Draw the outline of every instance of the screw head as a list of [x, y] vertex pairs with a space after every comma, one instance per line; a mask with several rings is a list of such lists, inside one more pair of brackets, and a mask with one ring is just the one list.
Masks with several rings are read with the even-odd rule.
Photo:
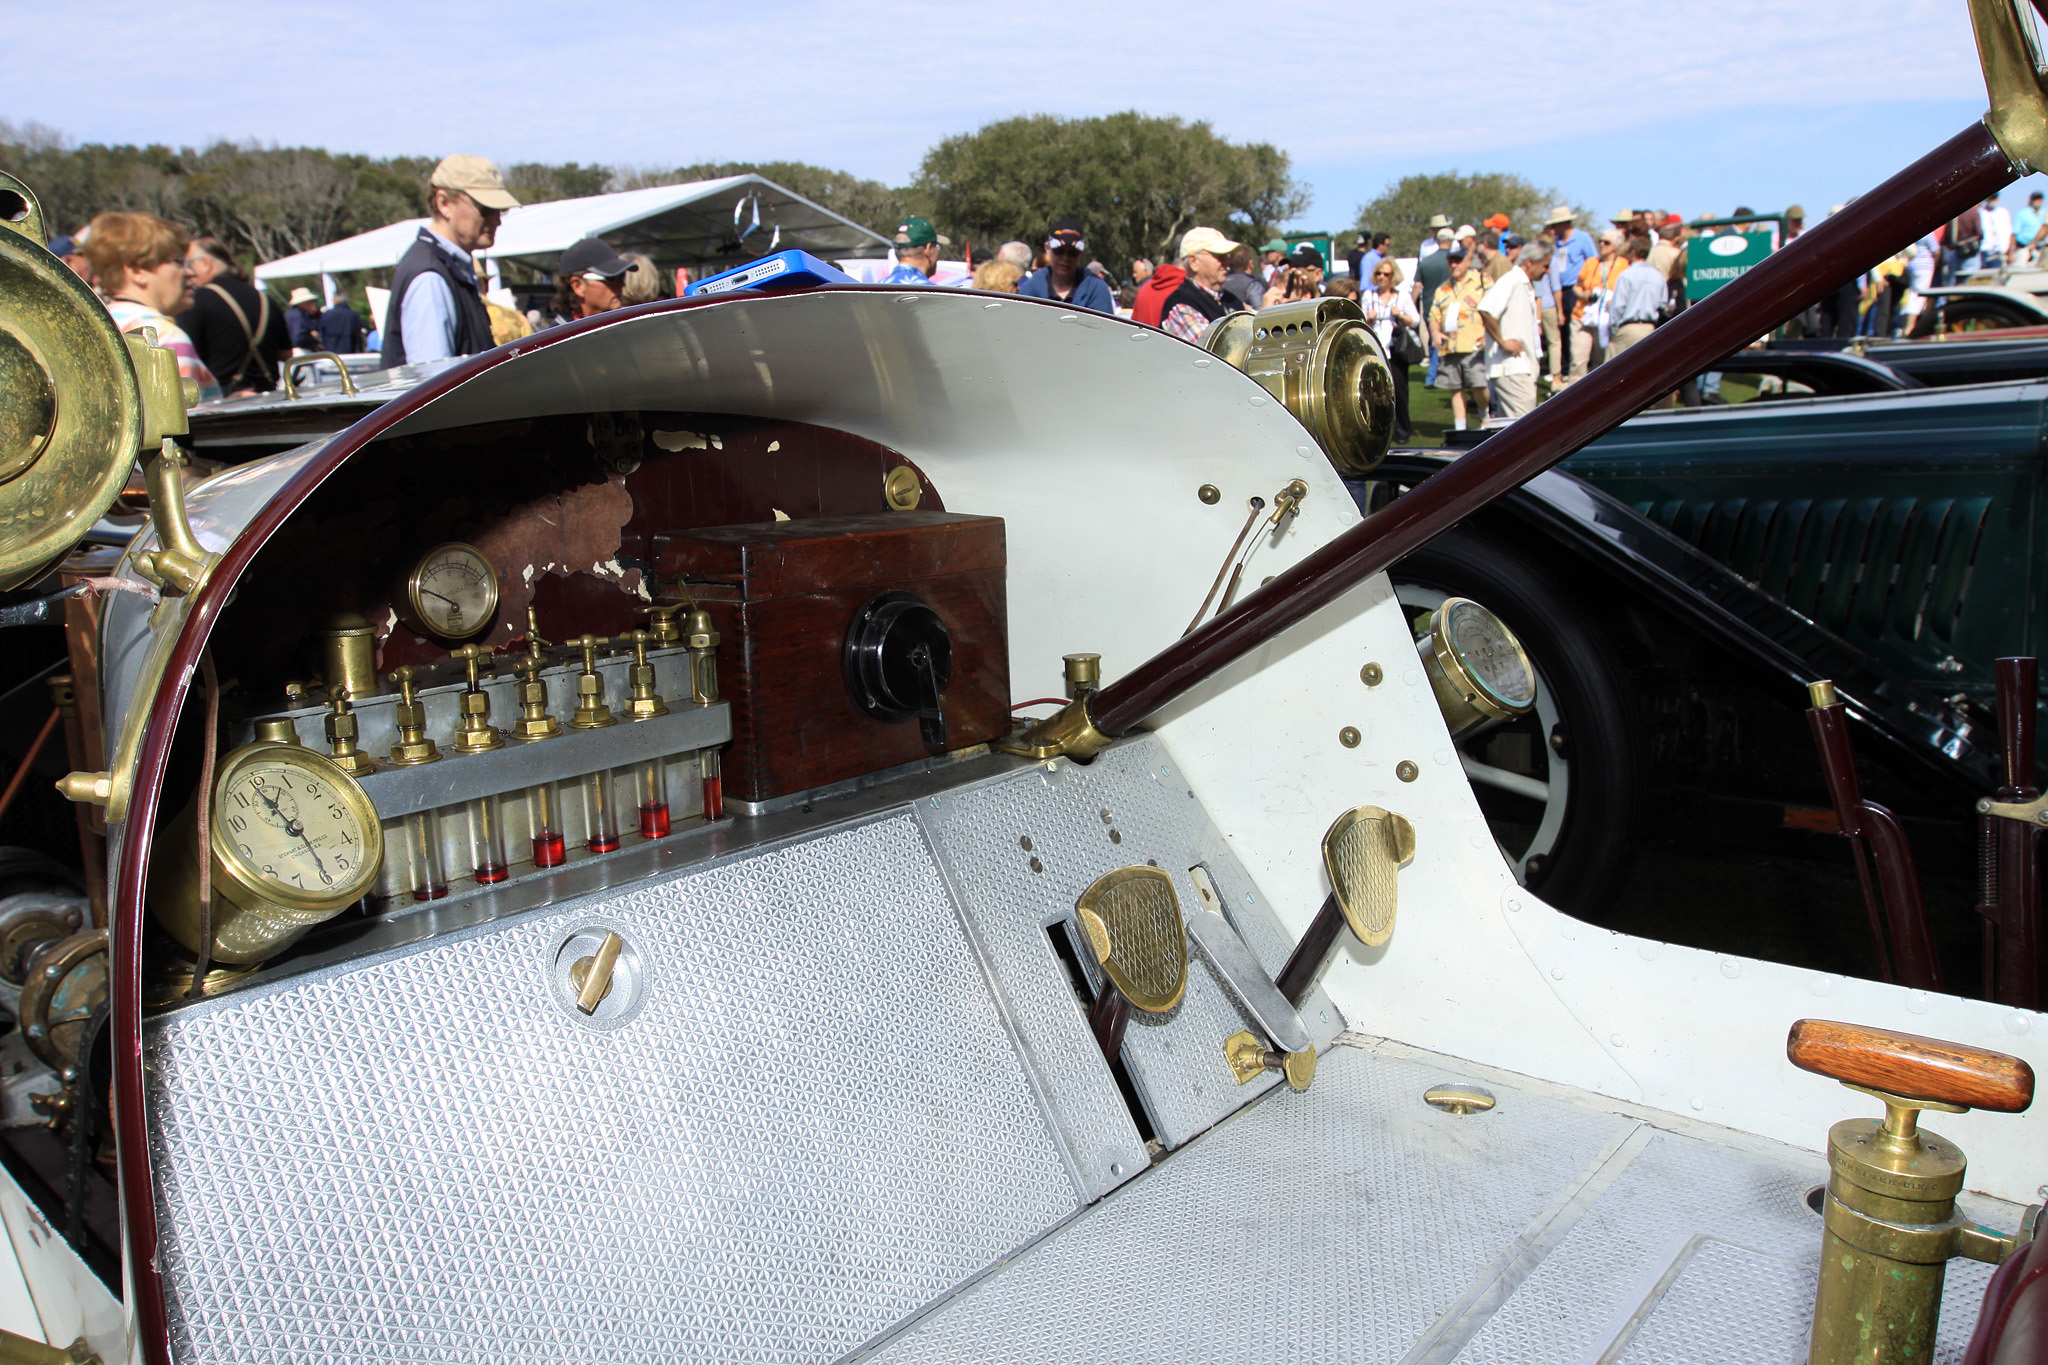
[[1368, 687], [1377, 687], [1384, 679], [1384, 671], [1378, 663], [1367, 663], [1360, 670], [1361, 681]]
[[1403, 782], [1412, 782], [1418, 779], [1419, 773], [1419, 766], [1412, 761], [1403, 760], [1396, 766], [1396, 777]]
[[1362, 741], [1362, 734], [1356, 727], [1346, 726], [1341, 729], [1338, 736], [1340, 743], [1347, 748], [1357, 748]]
[[1220, 501], [1221, 493], [1217, 486], [1205, 483], [1198, 490], [1197, 495], [1200, 501], [1206, 505], [1214, 505]]

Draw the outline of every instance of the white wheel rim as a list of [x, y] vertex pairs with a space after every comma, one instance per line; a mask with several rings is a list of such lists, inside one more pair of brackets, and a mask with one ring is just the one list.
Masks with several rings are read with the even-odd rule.
[[[1540, 779], [1505, 770], [1484, 762], [1471, 748], [1498, 727], [1485, 725], [1457, 741], [1461, 761], [1469, 781], [1541, 803], [1542, 813], [1527, 846], [1518, 853], [1494, 838], [1503, 856], [1513, 867], [1518, 881], [1526, 884], [1529, 861], [1553, 855], [1561, 839], [1571, 795], [1570, 764], [1548, 741], [1563, 720], [1542, 660], [1531, 652], [1530, 659], [1537, 681], [1534, 711], [1538, 727], [1537, 741], [1544, 760], [1545, 777]], [[1396, 583], [1397, 600], [1411, 612], [1435, 610], [1450, 594], [1417, 585]]]

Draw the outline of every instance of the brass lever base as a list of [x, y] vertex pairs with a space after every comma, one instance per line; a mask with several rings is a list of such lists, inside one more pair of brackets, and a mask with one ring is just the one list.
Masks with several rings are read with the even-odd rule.
[[1240, 1087], [1270, 1070], [1280, 1072], [1291, 1089], [1298, 1093], [1304, 1092], [1311, 1086], [1317, 1067], [1317, 1055], [1313, 1047], [1290, 1053], [1270, 1050], [1251, 1030], [1240, 1030], [1224, 1040], [1224, 1059]]

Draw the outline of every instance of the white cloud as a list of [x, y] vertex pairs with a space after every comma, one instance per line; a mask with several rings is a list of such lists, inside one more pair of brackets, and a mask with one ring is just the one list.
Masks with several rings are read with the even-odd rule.
[[1296, 3], [1280, 18], [1222, 3], [1175, 8], [1110, 4], [1002, 26], [1003, 11], [918, 0], [764, 6], [615, 4], [598, 11], [513, 0], [487, 9], [372, 0], [336, 12], [208, 0], [105, 0], [90, 26], [12, 23], [0, 61], [0, 116], [43, 121], [81, 140], [191, 144], [222, 136], [377, 153], [479, 151], [506, 160], [577, 160], [659, 166], [722, 158], [799, 158], [901, 183], [937, 138], [1015, 113], [1097, 114], [1127, 108], [1206, 119], [1228, 137], [1276, 142], [1304, 165], [1365, 165], [1424, 156], [1475, 165], [1505, 151], [1611, 129], [1617, 160], [1683, 155], [1655, 137], [1662, 122], [1726, 110], [1983, 97], [1966, 12], [1958, 0], [1907, 0], [1882, 6], [1833, 0], [1738, 0], [1625, 8], [1477, 0], [1434, 6]]

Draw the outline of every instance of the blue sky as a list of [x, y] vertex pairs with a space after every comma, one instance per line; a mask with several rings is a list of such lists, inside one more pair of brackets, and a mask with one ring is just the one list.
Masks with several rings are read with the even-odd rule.
[[365, 0], [327, 9], [244, 0], [101, 0], [89, 22], [54, 22], [22, 0], [0, 0], [15, 15], [0, 54], [0, 119], [42, 122], [78, 141], [201, 143], [220, 136], [381, 154], [474, 151], [498, 158], [669, 166], [703, 160], [802, 159], [901, 184], [937, 138], [1016, 113], [1099, 114], [1127, 108], [1208, 120], [1224, 136], [1282, 145], [1316, 195], [1303, 227], [1348, 226], [1358, 204], [1401, 173], [1451, 169], [1517, 172], [1603, 214], [1628, 204], [1701, 213], [1802, 203], [1813, 216], [1880, 180], [1980, 115], [1985, 101], [1963, 0], [1733, 0], [1612, 10], [1535, 0], [1396, 6], [1304, 0], [1273, 12], [1197, 0], [1174, 8], [1103, 3], [1080, 11], [1006, 10], [917, 0], [741, 6], [620, 0], [597, 10], [511, 0], [489, 7]]

